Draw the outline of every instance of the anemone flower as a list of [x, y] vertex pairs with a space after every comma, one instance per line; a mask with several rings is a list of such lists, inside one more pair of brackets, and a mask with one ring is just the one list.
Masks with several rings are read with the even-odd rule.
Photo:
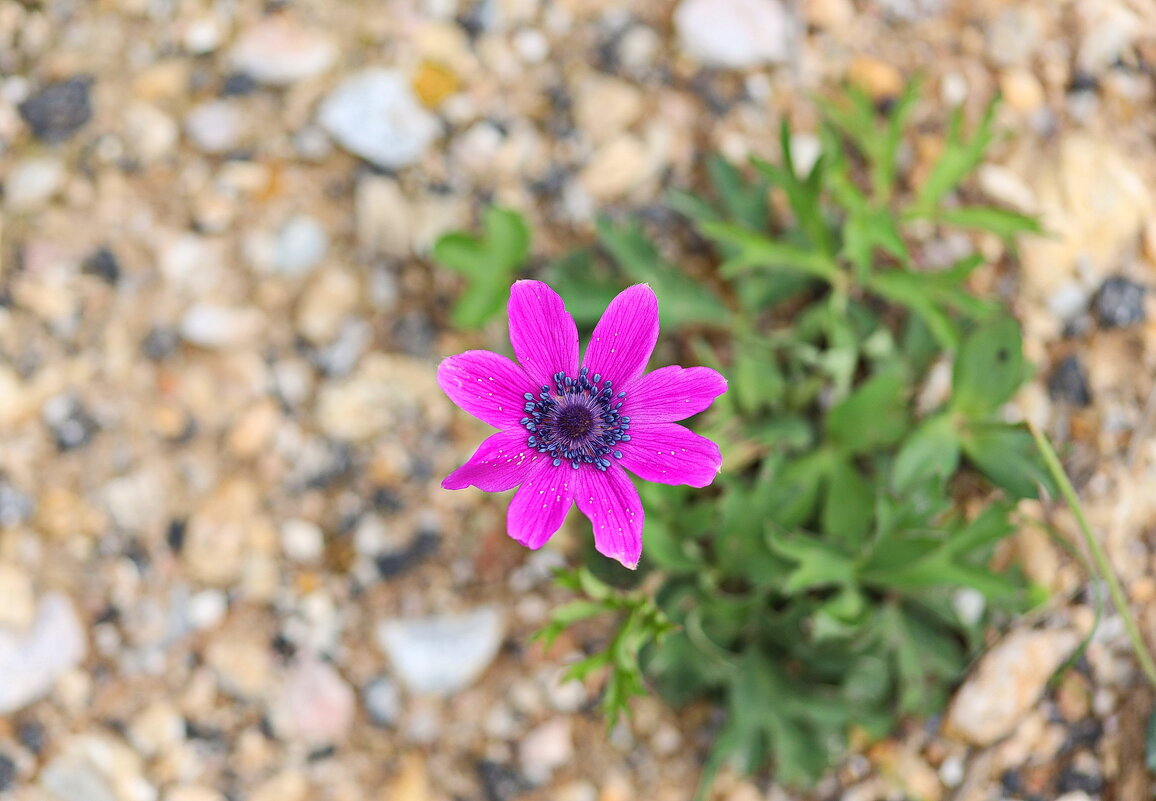
[[580, 367], [578, 330], [559, 295], [545, 283], [523, 279], [512, 286], [508, 309], [510, 339], [518, 363], [496, 353], [477, 349], [446, 358], [438, 367], [437, 382], [456, 405], [499, 431], [486, 439], [468, 461], [444, 479], [443, 488], [461, 489], [471, 485], [492, 493], [519, 487], [508, 508], [508, 532], [513, 539], [532, 549], [540, 548], [560, 527], [573, 502], [591, 521], [597, 550], [630, 568], [636, 567], [641, 554], [644, 510], [627, 470], [647, 481], [703, 487], [710, 484], [722, 465], [718, 445], [676, 423], [703, 410], [728, 388], [726, 380], [711, 368], [670, 366], [644, 373], [659, 333], [657, 297], [645, 283], [627, 288], [611, 302], [595, 328]]

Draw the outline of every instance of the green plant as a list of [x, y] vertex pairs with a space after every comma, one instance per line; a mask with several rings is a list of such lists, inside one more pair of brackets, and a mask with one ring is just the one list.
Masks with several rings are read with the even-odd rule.
[[515, 211], [498, 207], [486, 208], [483, 220], [483, 235], [477, 236], [463, 232], [452, 232], [442, 235], [435, 243], [432, 254], [436, 261], [465, 276], [467, 285], [454, 306], [452, 320], [459, 328], [476, 328], [486, 323], [503, 309], [511, 281], [528, 256], [531, 236], [529, 228], [522, 216]]
[[[642, 567], [660, 573], [656, 604], [678, 628], [640, 649], [645, 674], [673, 703], [712, 698], [727, 710], [707, 764], [703, 787], [728, 760], [749, 773], [770, 764], [779, 782], [810, 783], [842, 752], [851, 730], [882, 737], [904, 717], [934, 714], [977, 651], [990, 621], [1041, 599], [1014, 570], [999, 573], [989, 567], [994, 546], [1014, 528], [1015, 502], [1052, 483], [1027, 428], [1003, 421], [999, 411], [1028, 377], [1017, 322], [997, 304], [969, 293], [967, 279], [983, 260], [974, 254], [938, 272], [922, 267], [911, 245], [913, 226], [964, 226], [1007, 237], [1039, 229], [1032, 219], [999, 208], [959, 203], [961, 184], [993, 139], [991, 107], [967, 137], [959, 111], [951, 119], [942, 155], [919, 185], [912, 186], [900, 168], [900, 143], [917, 94], [913, 88], [884, 116], [856, 90], [825, 106], [821, 157], [804, 171], [794, 162], [788, 126], [781, 127], [781, 164], [754, 161], [750, 175], [715, 157], [708, 164], [711, 198], [679, 193], [670, 200], [718, 253], [718, 269], [694, 276], [663, 259], [640, 225], [599, 224], [599, 240], [606, 262], [590, 250], [553, 264], [548, 278], [567, 297], [589, 298], [593, 310], [624, 283], [649, 280], [662, 300], [664, 328], [681, 332], [697, 359], [728, 374], [731, 387], [697, 428], [723, 445], [725, 470], [710, 493], [649, 484], [642, 495], [648, 514]], [[916, 398], [937, 363], [951, 358], [951, 388], [931, 410], [920, 414]], [[606, 705], [623, 709], [629, 694], [615, 693]], [[961, 592], [983, 603], [960, 604]]]

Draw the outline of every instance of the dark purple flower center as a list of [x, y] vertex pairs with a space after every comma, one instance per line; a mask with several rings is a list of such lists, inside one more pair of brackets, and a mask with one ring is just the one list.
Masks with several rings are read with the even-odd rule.
[[614, 393], [610, 379], [603, 381], [600, 374], [589, 375], [588, 368], [582, 367], [576, 379], [561, 372], [554, 374], [554, 388], [543, 385], [539, 394], [525, 393], [524, 417], [519, 421], [529, 434], [526, 444], [539, 452], [549, 454], [555, 467], [567, 461], [574, 470], [588, 463], [603, 472], [611, 465], [608, 457], [622, 458], [621, 451], [614, 448], [618, 443], [631, 441], [628, 433], [630, 418], [619, 414], [626, 392]]

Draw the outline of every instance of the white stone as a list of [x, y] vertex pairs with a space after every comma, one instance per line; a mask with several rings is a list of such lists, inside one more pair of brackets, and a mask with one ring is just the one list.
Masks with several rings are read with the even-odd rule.
[[228, 599], [224, 592], [216, 589], [206, 589], [192, 595], [188, 602], [186, 610], [189, 624], [195, 629], [202, 630], [214, 628], [223, 620], [228, 608]]
[[195, 55], [203, 55], [213, 52], [220, 46], [224, 33], [220, 22], [212, 17], [204, 17], [190, 21], [184, 31], [182, 39], [186, 50]]
[[225, 348], [243, 344], [252, 340], [264, 327], [264, 318], [258, 309], [247, 307], [234, 307], [205, 303], [199, 303], [190, 307], [182, 317], [179, 330], [182, 337], [189, 343], [206, 348]]
[[377, 642], [390, 658], [395, 672], [405, 687], [415, 693], [449, 695], [468, 687], [478, 678], [496, 656], [504, 634], [504, 621], [498, 609], [487, 606], [463, 613], [411, 619], [383, 621], [377, 628]]
[[541, 724], [528, 733], [519, 745], [519, 759], [523, 774], [533, 783], [544, 783], [550, 778], [553, 772], [571, 760], [574, 754], [573, 740], [570, 719], [566, 717], [558, 717]]
[[63, 162], [57, 159], [46, 157], [36, 157], [17, 162], [11, 170], [5, 183], [5, 205], [8, 210], [15, 212], [25, 212], [34, 210], [43, 206], [60, 190], [65, 178], [65, 168]]
[[534, 29], [526, 28], [520, 30], [514, 35], [513, 46], [524, 62], [531, 64], [542, 63], [549, 56], [550, 46], [548, 38], [540, 31]]
[[237, 147], [246, 133], [247, 123], [241, 108], [231, 100], [210, 100], [193, 107], [188, 113], [185, 119], [185, 131], [194, 145], [203, 152], [213, 154], [226, 152]]
[[305, 215], [296, 215], [288, 220], [281, 229], [278, 235], [274, 258], [274, 266], [277, 271], [289, 275], [301, 275], [307, 273], [318, 264], [325, 255], [328, 245], [328, 237], [323, 226], [313, 218]]
[[132, 157], [146, 163], [168, 156], [173, 152], [179, 139], [179, 127], [174, 119], [159, 108], [143, 101], [132, 101], [125, 106], [122, 112], [125, 140]]
[[795, 47], [797, 35], [797, 23], [784, 5], [777, 0], [683, 0], [675, 13], [674, 20], [681, 44], [686, 52], [706, 65], [727, 68], [745, 68], [767, 63], [783, 63], [789, 60]]
[[1051, 675], [1072, 652], [1082, 639], [1077, 632], [1068, 630], [1021, 630], [1012, 632], [983, 656], [974, 672], [956, 694], [948, 711], [945, 729], [975, 745], [982, 746], [990, 745], [1010, 733], [1039, 699]]
[[965, 587], [957, 590], [952, 596], [952, 606], [962, 622], [966, 625], [976, 625], [982, 616], [986, 606], [986, 600], [983, 594], [977, 590]]
[[951, 788], [959, 786], [965, 777], [965, 765], [963, 759], [956, 755], [951, 755], [944, 759], [939, 768], [938, 774], [941, 781], [946, 787]]
[[84, 627], [71, 602], [66, 596], [50, 592], [37, 603], [36, 615], [29, 629], [22, 633], [0, 628], [0, 705], [0, 715], [11, 713], [48, 694], [56, 680], [83, 660], [87, 649]]
[[406, 77], [399, 71], [383, 69], [369, 69], [348, 78], [323, 100], [319, 114], [319, 122], [340, 145], [355, 154], [384, 168], [399, 168], [416, 162], [439, 133], [438, 121], [417, 100]]
[[286, 556], [293, 561], [301, 563], [310, 563], [318, 561], [324, 552], [324, 536], [321, 528], [311, 521], [300, 519], [290, 519], [283, 524], [280, 531], [282, 548]]
[[247, 74], [260, 83], [272, 85], [286, 85], [321, 74], [332, 66], [337, 56], [337, 46], [332, 37], [316, 29], [304, 26], [283, 15], [265, 17], [241, 34], [236, 44], [230, 52], [230, 61], [233, 67]]
[[27, 570], [9, 562], [0, 562], [0, 627], [22, 633], [33, 623], [36, 613], [36, 603], [30, 574]]
[[306, 657], [291, 669], [287, 677], [280, 710], [284, 715], [290, 736], [312, 747], [334, 744], [344, 740], [352, 724], [355, 708], [355, 695], [352, 689], [331, 665], [313, 657]]
[[163, 699], [158, 699], [153, 701], [134, 717], [129, 726], [128, 735], [133, 745], [139, 753], [149, 758], [168, 752], [185, 741], [185, 721], [178, 708], [170, 701]]
[[386, 677], [380, 677], [370, 682], [363, 691], [365, 708], [371, 719], [376, 725], [391, 727], [395, 725], [400, 717], [402, 708], [399, 688], [396, 683]]

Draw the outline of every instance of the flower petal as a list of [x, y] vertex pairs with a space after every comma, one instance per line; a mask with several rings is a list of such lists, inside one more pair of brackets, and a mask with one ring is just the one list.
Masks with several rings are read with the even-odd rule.
[[508, 307], [509, 335], [515, 355], [528, 376], [536, 383], [535, 391], [542, 386], [553, 386], [553, 375], [560, 371], [572, 376], [577, 373], [579, 350], [578, 334], [574, 320], [566, 310], [563, 300], [553, 289], [543, 282], [530, 280], [519, 280], [512, 285]]
[[475, 417], [498, 428], [507, 428], [517, 425], [524, 413], [525, 393], [537, 391], [537, 386], [516, 363], [505, 357], [489, 351], [473, 350], [444, 359], [438, 367], [437, 382], [454, 403]]
[[639, 284], [627, 288], [610, 303], [594, 330], [582, 363], [590, 372], [612, 380], [615, 387], [622, 387], [643, 373], [658, 338], [659, 328], [657, 297], [647, 284]]
[[569, 468], [554, 467], [550, 461], [544, 460], [531, 470], [511, 501], [508, 511], [508, 533], [513, 539], [532, 549], [539, 549], [560, 528], [572, 503], [575, 477], [578, 472]]
[[634, 423], [632, 418], [630, 430], [630, 442], [619, 445], [623, 457], [617, 462], [641, 478], [653, 482], [667, 484], [685, 484], [696, 487], [708, 486], [721, 468], [721, 454], [718, 447], [713, 441], [698, 435], [675, 423]]
[[623, 389], [627, 392], [622, 413], [631, 418], [632, 423], [653, 422], [674, 422], [685, 419], [708, 408], [716, 397], [726, 392], [728, 387], [727, 380], [715, 370], [705, 367], [683, 368], [676, 365], [662, 368], [643, 375]]
[[602, 472], [584, 467], [574, 472], [578, 477], [574, 499], [580, 510], [591, 520], [596, 547], [599, 552], [620, 562], [628, 568], [636, 568], [640, 558], [645, 515], [637, 490], [624, 471], [614, 465]]
[[511, 489], [521, 484], [546, 456], [527, 446], [528, 431], [519, 427], [496, 433], [484, 440], [471, 457], [442, 481], [442, 487], [448, 489], [462, 489], [472, 485], [486, 492], [498, 492]]

